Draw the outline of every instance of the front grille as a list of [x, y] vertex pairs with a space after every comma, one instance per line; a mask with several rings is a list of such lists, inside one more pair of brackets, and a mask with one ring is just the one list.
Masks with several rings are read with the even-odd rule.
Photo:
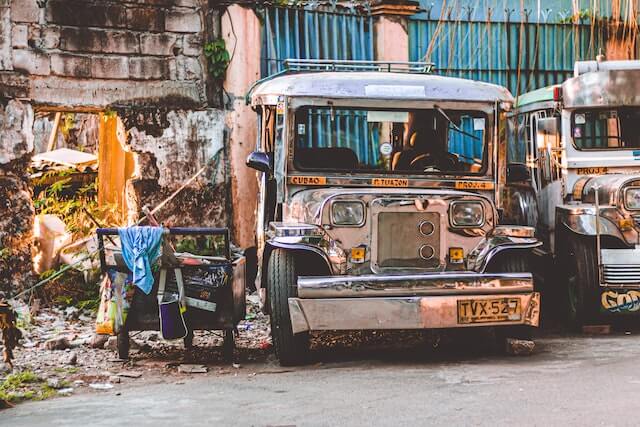
[[606, 284], [629, 285], [636, 284], [640, 284], [640, 265], [603, 265], [603, 279]]
[[376, 262], [378, 268], [434, 268], [440, 265], [440, 214], [432, 212], [382, 212], [378, 214], [377, 233], [377, 256]]

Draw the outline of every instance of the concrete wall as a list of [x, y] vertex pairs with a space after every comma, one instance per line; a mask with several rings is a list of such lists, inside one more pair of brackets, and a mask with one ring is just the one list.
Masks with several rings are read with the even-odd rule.
[[149, 99], [192, 107], [206, 106], [206, 67], [203, 49], [205, 37], [205, 17], [200, 0], [140, 0], [136, 1], [64, 0], [0, 0], [0, 5], [5, 4], [0, 16], [3, 20], [0, 47], [0, 70], [14, 71], [31, 77], [26, 85], [32, 99], [42, 105], [76, 108], [82, 106], [100, 108], [119, 103], [127, 105], [134, 101], [144, 101]]
[[229, 132], [230, 163], [233, 209], [234, 240], [242, 247], [255, 246], [255, 232], [258, 183], [255, 171], [246, 167], [246, 158], [256, 147], [257, 115], [245, 101], [245, 95], [252, 84], [260, 78], [261, 24], [253, 9], [234, 5], [227, 8], [227, 12], [222, 18], [222, 34], [233, 57], [227, 72], [224, 88], [229, 97], [227, 108], [227, 124]]

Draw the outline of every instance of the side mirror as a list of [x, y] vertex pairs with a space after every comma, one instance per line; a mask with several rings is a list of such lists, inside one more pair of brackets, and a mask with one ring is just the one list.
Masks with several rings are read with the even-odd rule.
[[531, 175], [529, 169], [525, 164], [521, 163], [511, 163], [507, 165], [507, 174], [506, 179], [507, 183], [524, 182], [530, 181]]
[[269, 155], [267, 153], [258, 151], [253, 151], [248, 157], [246, 161], [246, 165], [251, 168], [264, 173], [269, 173], [271, 170], [271, 163]]

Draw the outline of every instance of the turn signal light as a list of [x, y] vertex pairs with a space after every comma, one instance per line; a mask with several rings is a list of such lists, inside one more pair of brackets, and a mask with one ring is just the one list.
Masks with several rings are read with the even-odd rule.
[[633, 219], [631, 218], [624, 218], [618, 220], [618, 226], [621, 231], [629, 231], [633, 229], [634, 223]]
[[464, 259], [464, 252], [462, 248], [452, 247], [450, 248], [449, 249], [449, 262], [452, 264], [459, 264], [463, 263]]
[[366, 247], [355, 247], [351, 249], [351, 262], [354, 263], [365, 263]]

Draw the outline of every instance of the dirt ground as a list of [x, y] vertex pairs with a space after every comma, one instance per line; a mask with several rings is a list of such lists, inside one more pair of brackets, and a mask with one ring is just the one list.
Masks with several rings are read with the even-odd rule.
[[[163, 341], [157, 331], [130, 332], [132, 342], [129, 361], [118, 360], [115, 337], [95, 336], [95, 314], [74, 308], [41, 308], [22, 329], [25, 337], [15, 352], [13, 373], [5, 369], [0, 375], [0, 385], [10, 374], [33, 373], [38, 380], [38, 384], [27, 384], [14, 393], [12, 404], [46, 397], [30, 393], [39, 384], [48, 386], [47, 398], [101, 392], [105, 390], [117, 391], [132, 386], [142, 386], [158, 383], [176, 383], [195, 376], [237, 375], [241, 368], [244, 375], [278, 372], [283, 372], [272, 351], [268, 317], [260, 311], [256, 294], [247, 297], [247, 318], [239, 324], [233, 362], [224, 361], [222, 353], [222, 334], [218, 331], [195, 331], [194, 348], [185, 351], [182, 341]], [[317, 357], [323, 360], [338, 360], [346, 354], [410, 350], [428, 352], [438, 348], [465, 344], [472, 340], [478, 349], [487, 348], [487, 334], [483, 333], [460, 337], [460, 333], [450, 335], [411, 331], [384, 332], [380, 331], [354, 331], [316, 334], [312, 336], [311, 347]]]

